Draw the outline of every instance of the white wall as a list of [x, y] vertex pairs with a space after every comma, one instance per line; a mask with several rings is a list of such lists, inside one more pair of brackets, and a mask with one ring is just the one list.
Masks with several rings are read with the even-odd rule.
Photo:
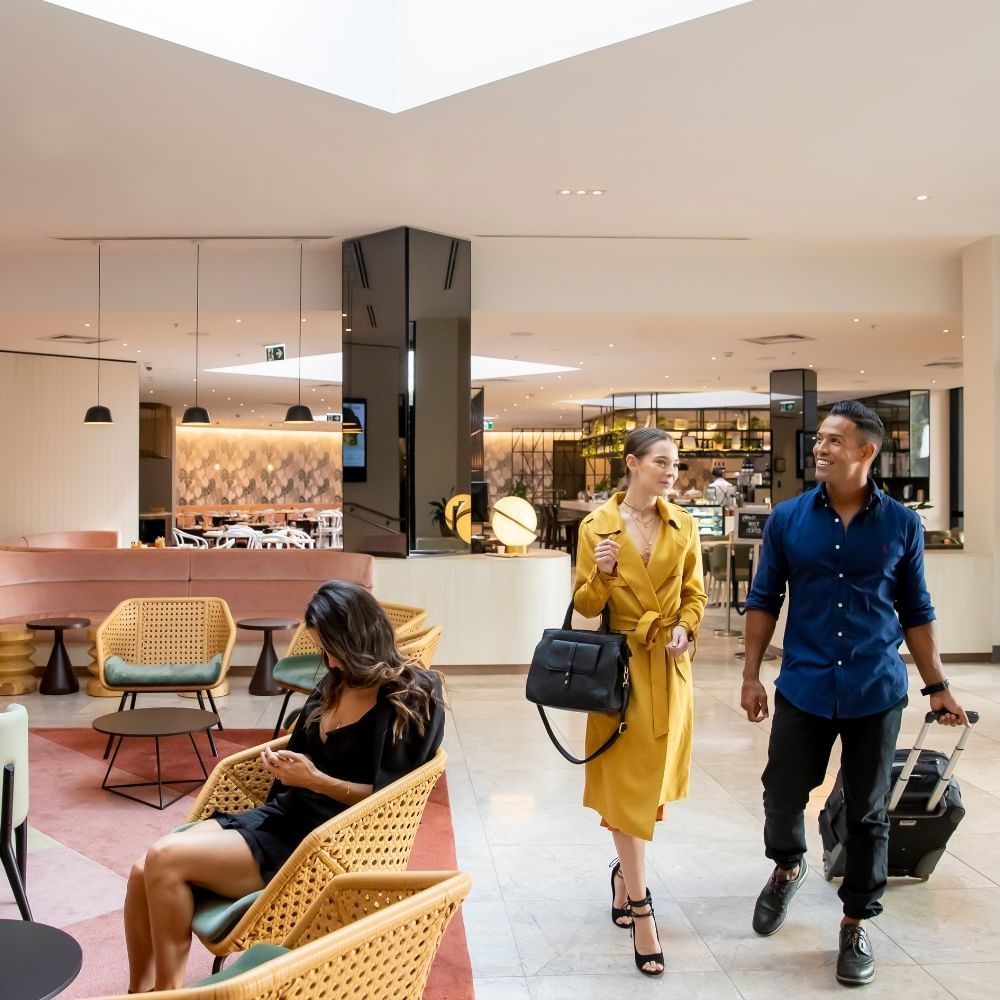
[[51, 531], [96, 529], [117, 530], [122, 545], [138, 536], [138, 367], [132, 363], [101, 363], [101, 402], [110, 407], [115, 423], [109, 426], [87, 426], [82, 422], [87, 408], [96, 402], [96, 361], [85, 359], [0, 352], [0, 467], [3, 471], [0, 498], [0, 538]]
[[929, 396], [930, 439], [929, 498], [932, 507], [919, 512], [927, 530], [948, 530], [951, 501], [949, 483], [950, 453], [950, 418], [948, 390], [932, 390]]

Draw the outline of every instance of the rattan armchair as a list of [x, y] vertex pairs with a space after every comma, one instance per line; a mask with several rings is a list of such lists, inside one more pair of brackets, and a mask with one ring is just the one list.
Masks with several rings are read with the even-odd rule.
[[[294, 693], [310, 694], [317, 684], [323, 668], [319, 649], [304, 621], [297, 628], [282, 659], [275, 664], [273, 675], [275, 682], [285, 690], [272, 738], [277, 738], [280, 733], [290, 699]], [[427, 613], [424, 609], [403, 605], [381, 603], [393, 627], [398, 641], [413, 635], [425, 621]]]
[[441, 638], [442, 632], [441, 626], [433, 626], [422, 631], [411, 635], [398, 643], [399, 650], [404, 656], [418, 660], [425, 669], [431, 669]]
[[[124, 710], [130, 696], [133, 709], [139, 692], [188, 692], [196, 694], [200, 706], [204, 708], [203, 693], [207, 694], [212, 711], [217, 712], [211, 690], [225, 680], [236, 639], [236, 628], [228, 606], [223, 599], [214, 597], [156, 597], [128, 599], [120, 603], [96, 630], [96, 654], [100, 683], [110, 690], [123, 692], [118, 711]], [[212, 732], [208, 731], [213, 754], [217, 753]]]
[[[180, 989], [137, 995], [148, 1000], [358, 1000], [420, 1000], [431, 965], [447, 925], [471, 888], [471, 880], [463, 872], [371, 873], [346, 874], [334, 877], [280, 944], [289, 951], [270, 958], [271, 948], [259, 965], [253, 949], [228, 971], [235, 972], [238, 963], [246, 963], [248, 970], [225, 980]], [[105, 1000], [127, 1000], [120, 996]]]
[[[381, 870], [400, 871], [406, 867], [428, 797], [445, 767], [448, 755], [440, 748], [430, 761], [319, 826], [305, 838], [265, 888], [238, 901], [203, 895], [197, 904], [193, 929], [207, 949], [217, 956], [217, 966], [228, 955], [259, 943], [281, 943], [334, 876], [350, 872]], [[273, 780], [259, 759], [263, 745], [227, 757], [216, 766], [188, 815], [188, 823], [210, 818], [216, 812], [237, 813], [263, 804]], [[289, 736], [266, 744], [275, 749], [286, 746]]]

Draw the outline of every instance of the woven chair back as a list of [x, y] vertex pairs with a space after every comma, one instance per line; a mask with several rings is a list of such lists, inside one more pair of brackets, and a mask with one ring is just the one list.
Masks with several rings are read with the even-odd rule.
[[129, 662], [155, 664], [203, 663], [220, 653], [228, 656], [235, 638], [235, 625], [225, 600], [213, 597], [181, 598], [132, 598], [121, 603], [97, 630], [98, 650], [102, 663], [108, 656], [117, 655]]
[[[205, 986], [138, 994], [141, 1000], [363, 1000], [421, 1000], [430, 968], [447, 925], [471, 889], [471, 880], [464, 872], [371, 873], [344, 875], [336, 878], [281, 943], [291, 951], [230, 979]], [[324, 913], [334, 913], [336, 928], [328, 932], [322, 930]], [[124, 995], [102, 1000], [128, 1000]]]
[[[393, 626], [397, 639], [402, 640], [409, 637], [418, 630], [425, 620], [427, 613], [424, 609], [401, 605], [381, 604]], [[291, 656], [317, 654], [321, 651], [311, 636], [304, 621], [297, 628], [284, 655]]]
[[398, 646], [400, 653], [409, 658], [417, 659], [425, 669], [431, 669], [441, 639], [442, 631], [441, 626], [432, 626], [401, 641]]

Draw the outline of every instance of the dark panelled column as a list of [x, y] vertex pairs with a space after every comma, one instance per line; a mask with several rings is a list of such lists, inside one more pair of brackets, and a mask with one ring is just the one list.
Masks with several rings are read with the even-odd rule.
[[816, 430], [816, 406], [817, 380], [815, 371], [809, 369], [773, 370], [770, 375], [771, 443], [772, 484], [771, 497], [773, 505], [800, 494], [815, 485], [815, 468], [812, 452], [813, 436]]
[[470, 242], [408, 228], [400, 228], [346, 241], [343, 248], [344, 442], [344, 545], [346, 550], [403, 556], [446, 546], [454, 551], [457, 539], [442, 540], [439, 528], [433, 523], [431, 502], [469, 491], [470, 472], [471, 252]]

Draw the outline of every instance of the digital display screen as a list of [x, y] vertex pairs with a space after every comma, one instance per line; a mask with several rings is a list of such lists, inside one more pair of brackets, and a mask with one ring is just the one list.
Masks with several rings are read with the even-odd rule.
[[345, 481], [354, 482], [365, 482], [367, 478], [366, 443], [366, 401], [359, 399], [345, 399], [342, 405], [342, 439], [343, 473]]

